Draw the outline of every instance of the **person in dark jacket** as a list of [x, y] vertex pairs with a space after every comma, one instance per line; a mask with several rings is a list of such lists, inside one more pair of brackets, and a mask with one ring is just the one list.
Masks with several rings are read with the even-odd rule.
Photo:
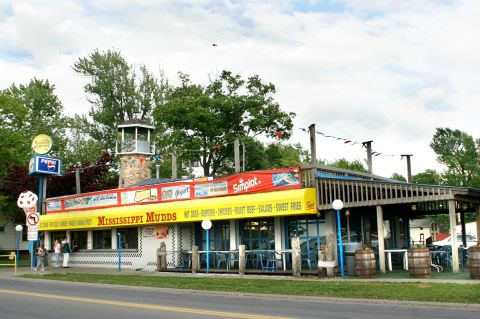
[[62, 246], [61, 251], [63, 255], [63, 268], [68, 268], [69, 256], [71, 252], [71, 250], [70, 246], [66, 237], [65, 237], [62, 242]]

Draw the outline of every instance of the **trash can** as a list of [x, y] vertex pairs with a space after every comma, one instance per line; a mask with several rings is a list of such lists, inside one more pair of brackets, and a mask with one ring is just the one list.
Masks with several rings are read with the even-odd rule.
[[343, 244], [345, 259], [344, 257], [345, 263], [345, 274], [348, 276], [355, 276], [355, 250], [362, 248], [362, 244], [358, 242], [348, 242]]

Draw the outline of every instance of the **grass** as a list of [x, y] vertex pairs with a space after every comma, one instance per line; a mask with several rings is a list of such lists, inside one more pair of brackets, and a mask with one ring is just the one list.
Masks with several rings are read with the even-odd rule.
[[202, 278], [174, 276], [115, 275], [61, 273], [53, 274], [26, 274], [21, 277], [40, 279], [111, 284], [137, 286], [215, 291], [285, 295], [334, 297], [345, 298], [361, 298], [416, 301], [428, 301], [466, 303], [480, 304], [480, 285], [472, 284], [453, 284], [416, 282], [412, 283], [367, 282], [349, 281], [295, 280], [261, 279], [235, 278]]

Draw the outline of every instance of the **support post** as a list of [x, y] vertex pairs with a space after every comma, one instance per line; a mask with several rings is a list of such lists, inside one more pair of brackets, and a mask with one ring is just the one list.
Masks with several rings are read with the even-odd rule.
[[245, 158], [246, 154], [245, 145], [243, 141], [242, 142], [242, 154], [243, 152], [242, 161], [242, 166], [243, 170], [241, 171], [245, 172], [246, 171], [246, 167], [245, 166], [246, 160]]
[[480, 204], [476, 206], [476, 226], [477, 232], [476, 236], [477, 240], [480, 240]]
[[463, 247], [467, 247], [466, 232], [465, 219], [465, 215], [463, 211], [460, 212], [461, 231], [462, 237], [462, 241]]
[[160, 247], [157, 252], [157, 270], [160, 271], [166, 271], [167, 269], [167, 262], [166, 249], [166, 245], [164, 242], [160, 242]]
[[239, 275], [245, 275], [246, 263], [246, 256], [245, 245], [239, 245]]
[[337, 230], [338, 244], [339, 258], [340, 266], [340, 270], [341, 278], [344, 278], [344, 268], [343, 251], [343, 247], [342, 236], [341, 227], [340, 210], [336, 210], [337, 224]]
[[119, 233], [117, 233], [117, 239], [118, 255], [118, 272], [121, 272], [121, 234]]
[[42, 215], [43, 199], [43, 177], [41, 174], [39, 177], [39, 186], [38, 201], [37, 206], [38, 204], [38, 210], [40, 214], [41, 215]]
[[[325, 257], [326, 261], [336, 262], [334, 263], [338, 266], [337, 255], [336, 234], [335, 219], [335, 215], [333, 211], [326, 212], [325, 219], [326, 236]], [[331, 278], [335, 276], [336, 272], [334, 267], [328, 267], [326, 270], [327, 277]]]
[[315, 124], [311, 124], [309, 127], [310, 143], [310, 147], [311, 155], [310, 164], [314, 165], [317, 163], [316, 146], [316, 145]]
[[448, 202], [449, 207], [449, 211], [450, 233], [451, 238], [452, 258], [452, 270], [454, 273], [458, 273], [460, 269], [459, 268], [459, 264], [458, 247], [456, 233], [456, 227], [455, 200], [449, 200]]
[[367, 155], [367, 159], [368, 173], [372, 174], [373, 171], [372, 166], [372, 149], [371, 145], [373, 141], [367, 141], [362, 143], [363, 146], [366, 147]]
[[199, 268], [199, 255], [198, 246], [192, 246], [192, 261], [191, 259], [192, 265], [192, 273], [195, 274], [198, 272]]
[[76, 186], [76, 194], [81, 194], [81, 190], [80, 177], [80, 169], [78, 168], [75, 169]]
[[411, 154], [405, 154], [401, 155], [402, 158], [405, 157], [407, 161], [407, 180], [410, 184], [412, 181], [411, 164], [411, 156], [414, 156]]
[[383, 212], [383, 208], [381, 205], [377, 205], [376, 208], [377, 219], [378, 239], [378, 248], [379, 260], [380, 272], [385, 273], [386, 273], [385, 255], [384, 238], [384, 227]]
[[295, 277], [300, 277], [301, 265], [301, 258], [300, 241], [298, 237], [294, 237], [291, 239], [292, 251], [292, 275]]
[[160, 166], [157, 162], [155, 166], [156, 168], [156, 178], [159, 179], [159, 174]]
[[236, 138], [234, 142], [234, 163], [235, 171], [236, 173], [240, 172], [240, 143], [239, 138]]
[[209, 237], [210, 229], [206, 229], [206, 271], [207, 275], [209, 272], [210, 257], [209, 259], [210, 252], [210, 239]]

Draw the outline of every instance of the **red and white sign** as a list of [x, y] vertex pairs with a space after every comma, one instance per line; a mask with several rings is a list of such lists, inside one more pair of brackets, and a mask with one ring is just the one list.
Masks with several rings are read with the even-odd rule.
[[40, 219], [40, 216], [38, 212], [34, 212], [32, 213], [28, 213], [26, 216], [26, 225], [29, 226], [36, 226], [38, 227]]
[[17, 201], [17, 205], [21, 208], [25, 209], [26, 208], [30, 208], [36, 206], [38, 199], [37, 195], [29, 191], [23, 191], [19, 196], [18, 200]]

